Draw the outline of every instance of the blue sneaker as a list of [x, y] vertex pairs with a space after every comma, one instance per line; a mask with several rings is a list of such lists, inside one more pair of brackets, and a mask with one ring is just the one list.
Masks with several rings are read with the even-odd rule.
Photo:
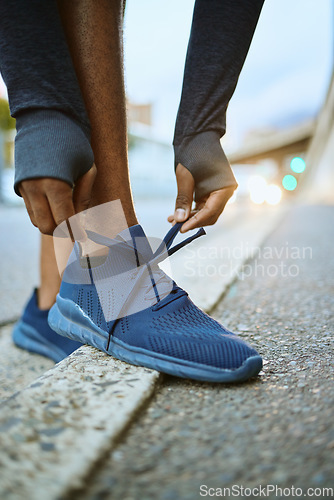
[[54, 332], [48, 325], [48, 310], [39, 310], [37, 302], [37, 290], [35, 289], [25, 308], [21, 318], [14, 327], [12, 337], [15, 344], [19, 347], [26, 350], [49, 358], [56, 362], [59, 362], [78, 348], [82, 346], [82, 343], [65, 338]]
[[[121, 234], [112, 240], [88, 231], [89, 239], [109, 247], [109, 252], [103, 263], [99, 262], [96, 267], [89, 260], [84, 271], [83, 260], [77, 243], [64, 273], [63, 280], [56, 302], [49, 312], [49, 325], [58, 333], [80, 342], [89, 344], [116, 358], [138, 366], [142, 366], [179, 377], [215, 382], [241, 382], [258, 374], [262, 367], [262, 360], [259, 354], [245, 342], [195, 306], [184, 290], [179, 287], [159, 268], [158, 263], [206, 232], [201, 228], [197, 233], [171, 248], [172, 243], [182, 224], [178, 223], [172, 228], [154, 253], [140, 225], [128, 229], [130, 236], [127, 241]], [[95, 284], [96, 276], [104, 277], [104, 281], [109, 285], [102, 295]], [[122, 282], [130, 284], [125, 294], [121, 286]], [[149, 270], [143, 281], [143, 269]], [[131, 280], [126, 273], [126, 269], [130, 272]], [[89, 279], [83, 275], [89, 271]], [[123, 269], [117, 275], [116, 269]]]

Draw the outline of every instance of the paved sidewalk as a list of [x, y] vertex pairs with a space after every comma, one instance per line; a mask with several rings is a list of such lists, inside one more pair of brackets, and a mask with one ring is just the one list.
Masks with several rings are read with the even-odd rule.
[[[264, 370], [257, 379], [235, 386], [195, 383], [166, 376], [149, 408], [144, 412], [119, 446], [111, 452], [110, 456], [93, 471], [84, 490], [69, 495], [70, 499], [91, 500], [111, 499], [134, 500], [194, 500], [200, 497], [200, 485], [206, 485], [212, 488], [230, 488], [234, 485], [252, 488], [261, 485], [274, 485], [280, 488], [302, 488], [305, 495], [308, 488], [321, 488], [316, 491], [319, 498], [333, 498], [334, 493], [322, 488], [334, 488], [334, 428], [333, 419], [334, 397], [333, 339], [334, 323], [334, 264], [332, 244], [334, 240], [334, 206], [301, 206], [294, 209], [264, 245], [260, 256], [249, 266], [245, 267], [245, 279], [237, 281], [213, 315], [254, 345], [265, 358]], [[270, 493], [269, 498], [292, 498], [291, 494], [281, 495]], [[236, 495], [229, 498], [243, 498]]]
[[30, 353], [15, 346], [12, 340], [12, 333], [13, 325], [11, 324], [0, 329], [0, 404], [17, 391], [23, 389], [41, 375], [50, 369], [54, 366], [54, 361], [39, 355]]

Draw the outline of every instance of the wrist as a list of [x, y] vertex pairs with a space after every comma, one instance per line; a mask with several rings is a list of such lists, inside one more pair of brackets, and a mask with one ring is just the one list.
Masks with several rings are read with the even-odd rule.
[[179, 143], [174, 142], [175, 162], [175, 167], [180, 163], [188, 169], [194, 177], [195, 183], [195, 202], [201, 199], [213, 191], [228, 187], [237, 187], [237, 183], [229, 163], [220, 144], [220, 136], [218, 132], [214, 131], [206, 131], [198, 134], [184, 137]]

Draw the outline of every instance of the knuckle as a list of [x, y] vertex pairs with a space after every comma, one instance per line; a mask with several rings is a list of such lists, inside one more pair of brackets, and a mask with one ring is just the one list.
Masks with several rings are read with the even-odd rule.
[[49, 184], [51, 185], [47, 187], [47, 193], [54, 198], [60, 203], [62, 203], [71, 197], [71, 196], [72, 191], [69, 185], [59, 185]]
[[29, 217], [31, 222], [33, 225], [33, 226], [38, 227], [38, 224], [36, 223], [35, 219], [32, 214], [28, 212]]
[[57, 226], [64, 222], [68, 217], [62, 216], [55, 216], [54, 218], [56, 226]]
[[26, 206], [27, 212], [32, 223], [34, 224], [35, 220], [35, 218], [34, 214], [32, 210]]
[[41, 193], [41, 189], [40, 182], [37, 180], [26, 180], [28, 181], [23, 181], [20, 185], [20, 193], [30, 197], [35, 197], [35, 196], [40, 194]]
[[55, 228], [55, 225], [53, 224], [54, 223], [41, 221], [41, 222], [38, 223], [37, 226], [42, 234], [49, 235], [53, 235], [53, 232]]
[[71, 196], [72, 189], [70, 185], [66, 182], [58, 179], [50, 178], [42, 178], [43, 184], [43, 191], [49, 196], [54, 197], [58, 199], [66, 199], [66, 197]]
[[87, 197], [80, 198], [78, 201], [79, 208], [80, 207], [86, 207], [90, 204], [91, 200], [91, 197], [89, 196], [85, 196]]
[[188, 205], [190, 202], [189, 196], [188, 196], [184, 193], [179, 193], [177, 196], [176, 200], [176, 204], [181, 205]]
[[219, 216], [218, 215], [214, 215], [210, 217], [208, 221], [208, 225], [214, 225], [217, 221]]

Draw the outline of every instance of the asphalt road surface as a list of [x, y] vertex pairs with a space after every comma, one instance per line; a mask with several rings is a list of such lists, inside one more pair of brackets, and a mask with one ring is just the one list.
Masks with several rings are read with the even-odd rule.
[[[232, 287], [214, 312], [214, 317], [249, 341], [263, 355], [265, 362], [263, 372], [255, 379], [240, 385], [217, 385], [180, 380], [166, 376], [150, 405], [141, 415], [111, 454], [92, 471], [85, 490], [76, 494], [81, 500], [114, 499], [192, 500], [208, 497], [212, 493], [229, 498], [255, 498], [260, 493], [267, 498], [293, 498], [296, 494], [308, 497], [333, 498], [334, 478], [334, 428], [333, 424], [334, 390], [333, 386], [334, 264], [332, 244], [334, 240], [334, 206], [300, 206], [293, 209], [268, 240], [255, 260], [244, 268], [244, 273]], [[71, 500], [77, 496], [72, 491]]]

